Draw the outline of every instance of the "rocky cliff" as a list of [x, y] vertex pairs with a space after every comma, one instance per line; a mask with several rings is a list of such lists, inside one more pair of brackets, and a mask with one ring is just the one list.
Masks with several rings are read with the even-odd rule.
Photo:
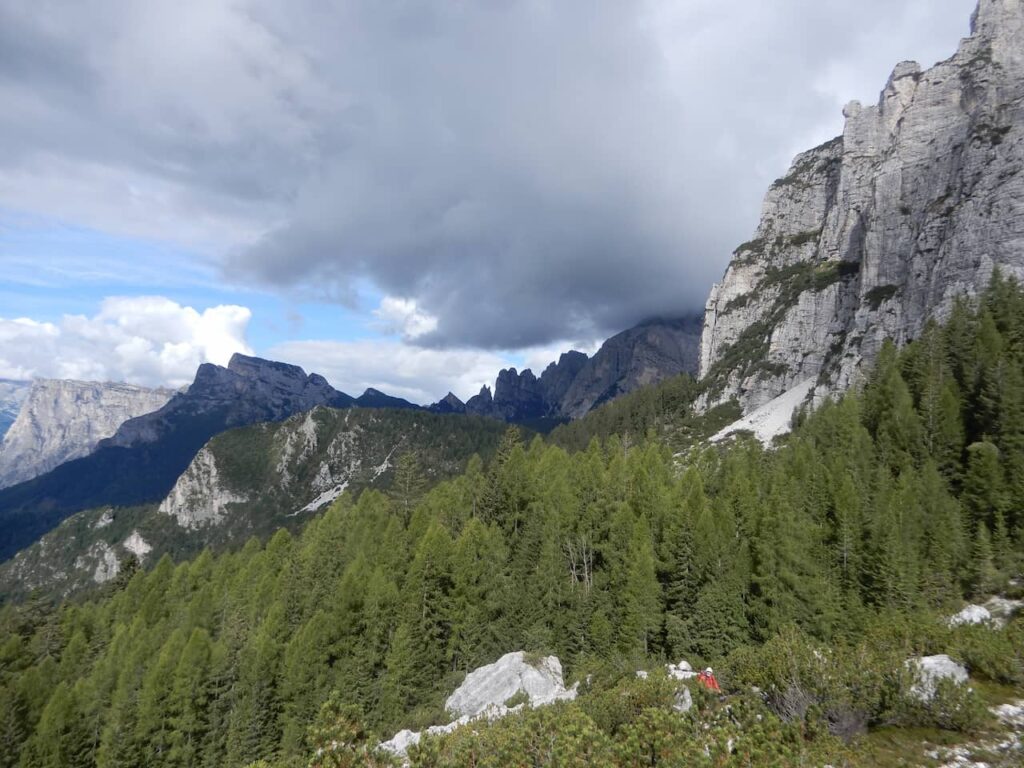
[[567, 352], [545, 369], [539, 378], [529, 369], [519, 372], [514, 367], [499, 372], [493, 394], [488, 386], [465, 404], [465, 411], [508, 421], [526, 421], [542, 419], [565, 420], [578, 418], [603, 403], [642, 387], [682, 373], [697, 373], [701, 325], [698, 317], [669, 320], [651, 320], [609, 338], [591, 358], [578, 351]]
[[817, 398], [857, 383], [887, 336], [900, 343], [917, 336], [929, 317], [943, 318], [957, 297], [974, 295], [987, 284], [995, 266], [1018, 278], [1024, 277], [1024, 7], [1021, 0], [981, 0], [972, 20], [971, 33], [952, 57], [924, 71], [913, 61], [897, 64], [876, 105], [848, 104], [843, 135], [796, 158], [786, 176], [774, 182], [765, 197], [761, 221], [753, 239], [738, 247], [722, 281], [713, 288], [707, 303], [700, 353], [700, 370], [708, 384], [705, 406], [737, 397], [747, 412], [812, 379]]
[[16, 419], [0, 445], [0, 487], [14, 485], [46, 472], [63, 462], [89, 454], [101, 439], [110, 437], [126, 420], [160, 409], [175, 393], [167, 389], [151, 389], [120, 383], [105, 383], [64, 380], [36, 380], [32, 384]]
[[0, 379], [0, 439], [4, 436], [16, 419], [25, 398], [31, 385], [29, 381], [8, 380]]

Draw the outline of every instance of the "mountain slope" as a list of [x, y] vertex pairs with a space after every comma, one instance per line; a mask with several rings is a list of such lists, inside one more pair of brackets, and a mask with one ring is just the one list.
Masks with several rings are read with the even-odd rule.
[[0, 567], [0, 596], [23, 596], [33, 589], [64, 595], [115, 577], [122, 559], [131, 553], [148, 565], [167, 553], [177, 558], [191, 556], [208, 546], [217, 550], [237, 548], [252, 536], [266, 537], [282, 527], [294, 530], [347, 490], [354, 493], [369, 487], [390, 488], [400, 456], [414, 453], [426, 484], [460, 473], [471, 455], [491, 456], [506, 428], [501, 422], [477, 417], [436, 415], [408, 409], [338, 409], [319, 407], [275, 423], [262, 423], [220, 433], [203, 446], [160, 503], [126, 507], [104, 506], [76, 514]]
[[0, 488], [14, 485], [44, 473], [64, 462], [90, 453], [100, 440], [112, 436], [126, 420], [160, 409], [176, 393], [168, 389], [152, 389], [121, 383], [107, 383], [40, 379], [33, 382], [16, 419], [0, 445]]
[[918, 336], [929, 316], [945, 317], [957, 296], [978, 294], [997, 265], [1010, 274], [1024, 277], [1024, 7], [1021, 0], [982, 0], [972, 21], [972, 32], [953, 57], [924, 72], [912, 61], [897, 65], [876, 106], [847, 105], [843, 136], [798, 156], [787, 175], [773, 184], [765, 199], [761, 222], [753, 239], [739, 247], [723, 279], [709, 294], [701, 345], [700, 370], [710, 386], [705, 405], [738, 397], [747, 412], [810, 378], [820, 381], [818, 395], [858, 382], [887, 336], [901, 343]]

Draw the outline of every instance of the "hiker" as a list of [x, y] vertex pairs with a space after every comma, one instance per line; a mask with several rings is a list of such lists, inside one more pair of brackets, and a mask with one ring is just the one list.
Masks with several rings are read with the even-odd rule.
[[709, 667], [698, 674], [697, 678], [699, 683], [712, 693], [720, 693], [721, 691], [720, 687], [714, 675], [712, 667]]

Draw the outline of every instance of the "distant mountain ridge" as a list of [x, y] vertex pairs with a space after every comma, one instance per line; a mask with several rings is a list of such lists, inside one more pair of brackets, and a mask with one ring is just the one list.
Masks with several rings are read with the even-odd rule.
[[493, 392], [487, 385], [464, 404], [451, 394], [430, 409], [440, 412], [464, 412], [514, 422], [528, 422], [540, 420], [564, 421], [579, 418], [600, 405], [622, 395], [682, 373], [696, 374], [698, 369], [702, 320], [700, 316], [650, 320], [609, 338], [591, 358], [579, 351], [566, 352], [544, 370], [539, 378], [529, 369], [519, 372], [513, 367], [499, 372]]
[[159, 409], [175, 394], [174, 390], [148, 388], [122, 383], [37, 379], [31, 383], [12, 425], [0, 443], [0, 488], [16, 485], [46, 472], [66, 461], [86, 455], [96, 448], [99, 441], [112, 435], [126, 420]]

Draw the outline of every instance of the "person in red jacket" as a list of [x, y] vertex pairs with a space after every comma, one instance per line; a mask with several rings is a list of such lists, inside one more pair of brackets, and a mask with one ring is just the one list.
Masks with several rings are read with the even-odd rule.
[[720, 687], [714, 675], [712, 668], [709, 667], [698, 674], [697, 678], [699, 683], [703, 685], [708, 690], [714, 693], [720, 693], [721, 691]]

